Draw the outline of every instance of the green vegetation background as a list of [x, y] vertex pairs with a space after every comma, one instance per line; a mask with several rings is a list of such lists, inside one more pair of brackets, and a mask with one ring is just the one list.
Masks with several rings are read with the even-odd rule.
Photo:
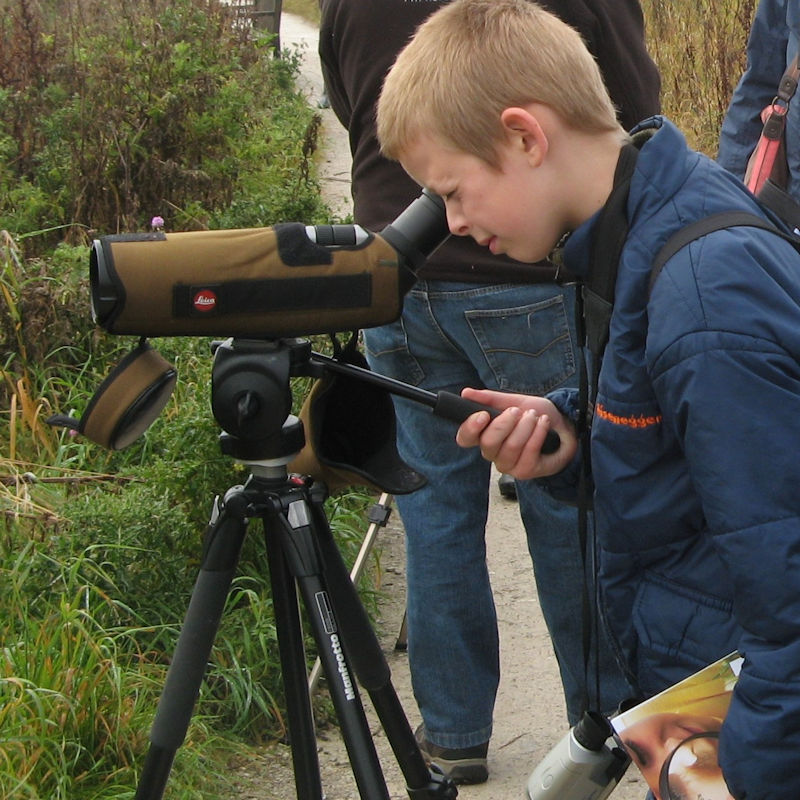
[[[239, 481], [242, 471], [219, 453], [216, 426], [209, 412], [210, 340], [169, 338], [153, 342], [179, 374], [177, 389], [164, 412], [141, 440], [122, 452], [107, 452], [43, 421], [53, 412], [81, 414], [98, 385], [134, 342], [105, 335], [90, 323], [87, 279], [88, 245], [99, 234], [148, 230], [152, 216], [161, 215], [168, 231], [267, 226], [286, 220], [330, 222], [330, 212], [320, 198], [315, 159], [321, 120], [295, 87], [299, 54], [285, 51], [276, 59], [270, 37], [253, 31], [212, 0], [0, 0], [0, 584], [4, 599], [0, 620], [0, 797], [38, 800], [132, 798], [158, 696], [198, 568], [202, 535], [214, 496]], [[195, 716], [172, 773], [167, 798], [227, 797], [228, 763], [254, 744], [284, 735], [283, 706], [266, 561], [259, 536], [249, 536]], [[643, 0], [649, 44], [662, 73], [664, 111], [683, 128], [692, 145], [714, 156], [721, 117], [744, 63], [744, 46], [756, 0]], [[369, 495], [353, 491], [328, 501], [331, 524], [346, 560], [352, 559], [360, 542]], [[285, 0], [283, 8], [317, 21], [318, 0]], [[293, 390], [299, 403], [308, 386], [296, 380]], [[317, 713], [326, 720], [331, 712], [322, 700]]]

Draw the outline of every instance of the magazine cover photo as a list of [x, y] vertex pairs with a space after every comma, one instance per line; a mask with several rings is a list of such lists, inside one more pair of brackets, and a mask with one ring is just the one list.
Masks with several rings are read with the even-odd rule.
[[719, 732], [731, 701], [732, 692], [742, 664], [741, 656], [734, 652], [646, 701], [620, 714], [611, 720], [615, 732], [642, 773], [656, 800], [732, 800], [718, 763]]

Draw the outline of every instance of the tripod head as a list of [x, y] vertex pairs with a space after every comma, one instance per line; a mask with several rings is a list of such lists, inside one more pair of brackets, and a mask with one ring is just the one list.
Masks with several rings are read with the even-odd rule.
[[224, 454], [245, 461], [282, 460], [287, 464], [305, 445], [303, 426], [299, 419], [291, 414], [292, 399], [289, 380], [294, 366], [310, 357], [310, 343], [306, 340], [255, 340], [234, 338], [213, 344], [214, 362], [212, 370], [212, 411], [223, 432], [220, 438], [220, 446]]
[[[232, 339], [218, 347], [212, 384], [212, 404], [216, 419], [226, 433], [222, 438], [223, 452], [242, 459], [287, 457], [296, 447], [300, 455], [290, 462], [290, 470], [324, 480], [331, 490], [351, 485], [364, 485], [389, 494], [406, 494], [424, 486], [425, 478], [402, 461], [395, 444], [395, 415], [390, 395], [396, 395], [430, 407], [433, 413], [459, 424], [479, 409], [497, 412], [444, 390], [434, 393], [370, 371], [363, 356], [356, 350], [357, 338], [354, 334], [346, 346], [337, 346], [336, 358], [313, 352], [307, 339], [261, 341]], [[288, 376], [310, 376], [317, 380], [299, 415], [306, 432], [296, 431], [297, 418], [290, 415], [291, 399], [288, 389]], [[551, 431], [542, 450], [554, 452], [560, 444], [557, 434]]]

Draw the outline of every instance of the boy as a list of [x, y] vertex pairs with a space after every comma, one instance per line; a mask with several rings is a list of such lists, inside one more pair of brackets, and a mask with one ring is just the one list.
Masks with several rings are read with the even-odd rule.
[[[575, 276], [590, 276], [594, 260], [608, 256], [593, 244], [609, 235], [607, 209], [622, 196], [627, 231], [622, 239], [610, 332], [592, 408], [591, 455], [603, 614], [627, 671], [642, 696], [652, 695], [737, 648], [746, 660], [720, 737], [720, 761], [731, 795], [739, 800], [800, 797], [800, 468], [794, 456], [778, 461], [800, 413], [800, 259], [792, 246], [772, 233], [749, 227], [723, 229], [687, 245], [668, 261], [650, 291], [651, 261], [671, 233], [716, 211], [743, 210], [764, 217], [764, 212], [739, 181], [709, 159], [688, 149], [682, 136], [668, 120], [656, 116], [635, 128], [632, 141], [619, 126], [596, 66], [576, 32], [528, 0], [456, 0], [424, 23], [389, 73], [378, 106], [378, 136], [386, 156], [399, 160], [416, 181], [444, 197], [450, 230], [524, 262], [541, 259], [560, 243], [562, 264]], [[480, 447], [484, 456], [515, 478], [544, 478], [552, 491], [566, 497], [578, 468], [577, 391], [561, 390], [542, 398], [465, 389], [465, 396], [505, 411], [492, 422], [485, 411], [471, 416], [458, 431], [459, 445]], [[560, 435], [561, 447], [549, 456], [539, 452], [550, 427]]]

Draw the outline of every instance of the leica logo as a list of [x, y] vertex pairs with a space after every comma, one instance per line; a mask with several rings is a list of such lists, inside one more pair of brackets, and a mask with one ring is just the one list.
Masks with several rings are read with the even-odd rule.
[[193, 299], [193, 305], [196, 310], [202, 312], [208, 312], [215, 309], [217, 302], [217, 296], [212, 290], [204, 289], [197, 292]]

